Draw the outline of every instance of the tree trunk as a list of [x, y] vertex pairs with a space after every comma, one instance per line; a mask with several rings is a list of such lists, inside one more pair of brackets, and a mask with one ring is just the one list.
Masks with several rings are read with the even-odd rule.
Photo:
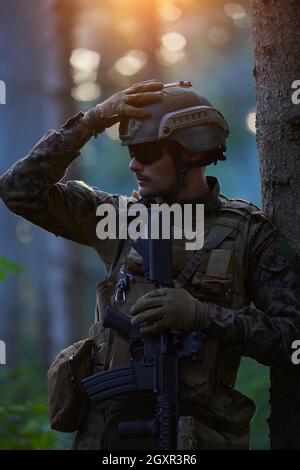
[[[253, 15], [254, 49], [255, 62], [254, 73], [256, 80], [257, 104], [257, 141], [260, 158], [260, 171], [262, 183], [262, 193], [263, 207], [274, 224], [300, 253], [300, 208], [298, 204], [300, 197], [300, 165], [299, 161], [300, 151], [300, 105], [293, 104], [292, 96], [295, 91], [292, 87], [293, 82], [300, 79], [300, 6], [298, 0], [250, 0]], [[271, 444], [272, 449], [289, 448], [300, 449], [300, 369], [296, 367], [292, 370], [272, 368], [270, 372], [271, 387], [270, 392], [271, 414], [269, 421]]]
[[[36, 142], [47, 131], [52, 128], [58, 128], [75, 110], [70, 94], [71, 81], [69, 70], [69, 59], [71, 51], [69, 15], [74, 9], [74, 2], [53, 0], [27, 0], [23, 2], [16, 0], [1, 3], [0, 52], [0, 79], [5, 81], [7, 90], [6, 104], [0, 106], [0, 170], [1, 174], [18, 159], [26, 155]], [[0, 286], [1, 309], [0, 314], [0, 339], [5, 340], [7, 345], [7, 365], [17, 364], [21, 358], [35, 359], [46, 364], [59, 350], [70, 342], [84, 335], [82, 324], [83, 310], [81, 306], [82, 281], [79, 266], [81, 265], [79, 248], [74, 244], [48, 233], [9, 213], [2, 204], [0, 210], [1, 225], [0, 242], [0, 256], [5, 256], [12, 261], [22, 263], [25, 268], [24, 275], [11, 278]]]

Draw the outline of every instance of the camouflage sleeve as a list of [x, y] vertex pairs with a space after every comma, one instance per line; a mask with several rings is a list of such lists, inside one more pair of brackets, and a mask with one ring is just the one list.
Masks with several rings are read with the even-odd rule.
[[80, 112], [66, 122], [59, 132], [51, 130], [37, 143], [28, 156], [16, 162], [0, 179], [0, 197], [10, 210], [37, 225], [53, 233], [82, 244], [94, 245], [96, 236], [96, 207], [103, 202], [110, 202], [113, 196], [96, 188], [92, 188], [80, 181], [71, 181], [66, 184], [58, 183], [64, 176], [68, 167], [80, 154], [80, 148], [92, 137], [92, 129], [86, 124], [84, 113]]
[[250, 263], [247, 270], [246, 287], [250, 304], [238, 310], [227, 309], [213, 304], [209, 304], [209, 312], [203, 328], [206, 333], [229, 344], [229, 349], [242, 355], [251, 357], [268, 366], [291, 366], [291, 356], [293, 351], [291, 347], [293, 341], [300, 338], [300, 268], [299, 257], [295, 251], [268, 220], [254, 219], [251, 224], [248, 242]]

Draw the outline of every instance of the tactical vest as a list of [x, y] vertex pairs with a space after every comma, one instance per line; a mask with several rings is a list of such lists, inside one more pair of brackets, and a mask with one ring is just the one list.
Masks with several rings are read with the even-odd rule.
[[[244, 286], [248, 268], [247, 238], [250, 220], [254, 213], [260, 212], [258, 207], [241, 199], [230, 199], [220, 194], [221, 205], [217, 212], [205, 217], [205, 240], [210, 240], [210, 245], [196, 253], [184, 249], [185, 240], [173, 240], [173, 261], [174, 287], [183, 287], [199, 300], [216, 304], [230, 309], [237, 310], [250, 303], [247, 297]], [[180, 368], [180, 381], [181, 399], [183, 414], [194, 416], [211, 429], [217, 429], [223, 436], [230, 436], [233, 448], [248, 448], [249, 424], [255, 411], [254, 403], [233, 388], [235, 383], [240, 362], [240, 355], [231, 351], [225, 343], [207, 337], [205, 341], [204, 362], [193, 362], [188, 358], [181, 359]], [[129, 315], [130, 309], [140, 297], [154, 289], [155, 285], [144, 277], [141, 255], [130, 245], [123, 248], [111, 273], [97, 285], [97, 316], [95, 325], [91, 329], [91, 335], [97, 345], [97, 350], [94, 360], [94, 373], [120, 366], [129, 362], [128, 341], [115, 330], [102, 328], [102, 315], [106, 305], [111, 304], [121, 312]], [[127, 285], [124, 285], [124, 273], [127, 273]]]

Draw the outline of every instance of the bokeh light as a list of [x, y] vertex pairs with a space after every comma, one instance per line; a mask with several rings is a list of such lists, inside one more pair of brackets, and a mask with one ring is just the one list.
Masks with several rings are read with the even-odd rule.
[[92, 101], [100, 97], [101, 93], [101, 86], [96, 82], [98, 69], [101, 57], [99, 53], [93, 50], [85, 48], [77, 48], [72, 51], [70, 62], [72, 68], [71, 73], [76, 86], [71, 89], [71, 96], [77, 101], [81, 101], [83, 102]]
[[75, 100], [85, 102], [91, 101], [95, 100], [101, 96], [101, 88], [99, 84], [94, 82], [84, 82], [72, 88], [71, 93], [72, 96]]
[[182, 13], [182, 12], [180, 8], [175, 5], [172, 1], [163, 1], [161, 5], [158, 10], [158, 12], [162, 20], [169, 22], [175, 21], [181, 17]]
[[246, 121], [247, 122], [247, 126], [248, 130], [254, 134], [256, 134], [256, 112], [251, 112], [249, 113], [248, 113]]
[[163, 46], [157, 51], [156, 52], [156, 58], [159, 64], [163, 65], [164, 66], [169, 66], [182, 62], [186, 59], [186, 54], [184, 50], [172, 51], [168, 50]]
[[73, 49], [70, 59], [70, 64], [76, 69], [85, 71], [89, 71], [97, 69], [100, 63], [100, 54], [97, 52], [89, 49], [83, 48]]
[[167, 51], [175, 52], [179, 51], [185, 47], [187, 42], [185, 37], [180, 33], [176, 32], [171, 32], [164, 34], [161, 39], [161, 41], [165, 49], [169, 50]]
[[128, 76], [132, 76], [136, 74], [141, 71], [144, 66], [146, 65], [148, 58], [147, 54], [141, 50], [131, 50], [124, 56], [118, 59], [115, 64], [114, 67], [120, 75]]
[[230, 2], [230, 3], [225, 4], [224, 7], [225, 12], [227, 15], [228, 16], [234, 20], [243, 18], [246, 14], [246, 12], [243, 6], [237, 3]]
[[85, 70], [77, 69], [73, 68], [71, 72], [74, 82], [74, 83], [78, 85], [84, 82], [91, 81], [93, 82], [96, 81], [97, 77], [97, 71], [95, 70], [89, 71], [91, 70]]

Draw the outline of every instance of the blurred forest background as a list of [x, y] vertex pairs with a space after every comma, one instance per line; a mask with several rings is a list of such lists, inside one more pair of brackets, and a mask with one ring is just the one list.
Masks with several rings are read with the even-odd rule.
[[[253, 61], [250, 11], [248, 1], [228, 2], [221, 0], [12, 0], [0, 0], [0, 79], [6, 83], [6, 105], [0, 105], [0, 175], [18, 159], [25, 156], [46, 131], [52, 128], [59, 129], [66, 119], [80, 110], [84, 111], [113, 93], [136, 82], [154, 77], [164, 81], [189, 80], [224, 113], [231, 129], [226, 162], [208, 168], [207, 173], [217, 176], [221, 183], [221, 192], [227, 196], [246, 199], [260, 206], [260, 182], [255, 137], [255, 89], [252, 75]], [[48, 424], [46, 371], [51, 361], [61, 349], [86, 336], [94, 317], [95, 285], [104, 275], [100, 260], [92, 250], [54, 236], [15, 216], [0, 203], [0, 339], [5, 341], [7, 349], [7, 364], [0, 366], [0, 449], [68, 449], [72, 436], [51, 431]], [[70, 169], [66, 179], [80, 179], [110, 192], [130, 194], [135, 185], [129, 172], [127, 151], [118, 142], [118, 130], [115, 126], [84, 146], [81, 157]], [[258, 410], [253, 422], [251, 440], [253, 449], [268, 449], [268, 368], [244, 358], [236, 387], [255, 400]]]

